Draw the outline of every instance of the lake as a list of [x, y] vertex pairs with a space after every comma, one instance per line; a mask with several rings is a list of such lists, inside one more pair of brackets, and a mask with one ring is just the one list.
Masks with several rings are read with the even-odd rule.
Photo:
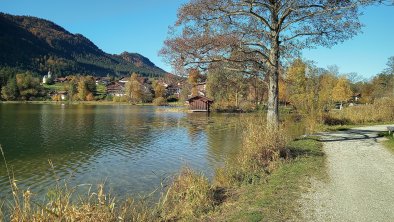
[[[108, 105], [17, 104], [0, 104], [0, 140], [9, 168], [14, 175], [19, 187], [23, 189], [29, 188], [39, 196], [45, 193], [49, 187], [55, 184], [57, 177], [67, 180], [71, 185], [96, 184], [106, 181], [106, 187], [118, 196], [142, 194], [146, 194], [158, 188], [163, 180], [177, 172], [181, 167], [186, 165], [211, 177], [215, 168], [223, 164], [227, 158], [237, 152], [241, 143], [241, 129], [237, 127], [240, 120], [240, 114], [215, 114], [172, 112], [163, 108], [148, 106]], [[5, 199], [10, 193], [9, 180], [4, 161], [0, 161], [0, 198]], [[53, 169], [49, 163], [49, 159], [53, 164]]]

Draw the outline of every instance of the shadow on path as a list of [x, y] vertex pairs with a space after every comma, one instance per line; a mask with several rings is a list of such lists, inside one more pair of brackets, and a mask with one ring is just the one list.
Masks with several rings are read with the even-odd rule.
[[372, 130], [356, 129], [352, 129], [350, 130], [334, 132], [329, 132], [319, 133], [315, 135], [320, 136], [320, 138], [316, 140], [322, 142], [336, 142], [341, 141], [364, 140], [368, 140], [372, 139], [376, 141], [377, 139], [383, 137], [378, 134], [384, 131], [380, 130]]

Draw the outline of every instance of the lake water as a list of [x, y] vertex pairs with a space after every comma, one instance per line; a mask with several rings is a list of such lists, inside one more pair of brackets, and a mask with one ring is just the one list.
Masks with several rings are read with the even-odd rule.
[[[23, 189], [29, 188], [38, 195], [43, 194], [49, 186], [54, 185], [57, 177], [68, 180], [71, 185], [88, 184], [95, 185], [106, 180], [106, 186], [116, 195], [148, 193], [160, 186], [161, 181], [179, 171], [181, 167], [186, 165], [209, 176], [213, 175], [215, 167], [222, 165], [226, 159], [237, 151], [241, 142], [241, 133], [238, 124], [240, 116], [236, 114], [217, 114], [209, 116], [205, 113], [187, 113], [166, 111], [162, 108], [146, 106], [108, 105], [15, 104], [0, 104], [0, 143], [3, 148], [9, 169], [12, 170], [19, 187]], [[8, 176], [4, 161], [0, 161], [0, 198], [5, 199], [10, 193]], [[52, 169], [49, 163], [49, 159], [54, 164]]]

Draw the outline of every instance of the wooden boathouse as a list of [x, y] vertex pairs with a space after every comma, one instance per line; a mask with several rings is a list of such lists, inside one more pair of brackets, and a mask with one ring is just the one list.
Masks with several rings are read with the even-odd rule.
[[203, 96], [196, 96], [187, 100], [189, 104], [189, 110], [193, 112], [210, 112], [210, 108], [213, 102], [213, 100]]

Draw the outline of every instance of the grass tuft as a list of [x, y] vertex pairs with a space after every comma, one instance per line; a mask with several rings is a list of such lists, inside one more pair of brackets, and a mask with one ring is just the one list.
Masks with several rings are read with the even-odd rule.
[[163, 196], [159, 203], [160, 216], [164, 221], [189, 220], [198, 218], [202, 215], [206, 214], [214, 209], [215, 199], [214, 190], [206, 177], [201, 174], [197, 174], [188, 168], [183, 168], [180, 173], [173, 181], [167, 191]]

